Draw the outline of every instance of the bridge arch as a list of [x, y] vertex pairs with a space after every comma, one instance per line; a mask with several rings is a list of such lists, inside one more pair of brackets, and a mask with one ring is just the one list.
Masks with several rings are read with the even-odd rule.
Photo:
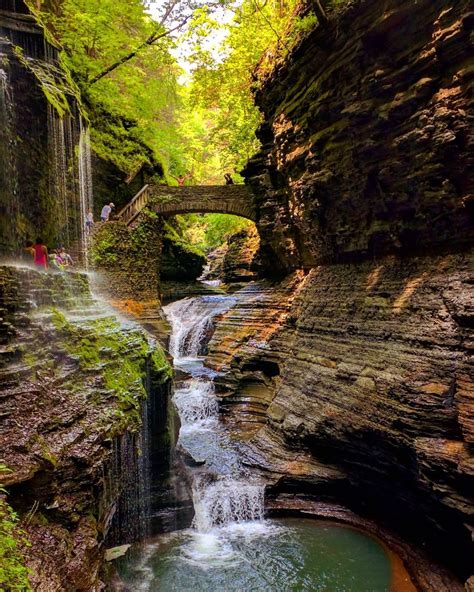
[[178, 214], [197, 213], [220, 213], [240, 216], [256, 222], [256, 211], [252, 194], [246, 185], [196, 186], [186, 186], [174, 187], [150, 184], [146, 186], [118, 213], [118, 217], [129, 225], [146, 205], [158, 214], [165, 217]]

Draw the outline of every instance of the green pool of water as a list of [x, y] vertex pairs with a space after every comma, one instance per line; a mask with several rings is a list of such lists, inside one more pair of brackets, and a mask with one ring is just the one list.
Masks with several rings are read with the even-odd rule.
[[116, 562], [116, 567], [126, 587], [135, 592], [346, 592], [389, 592], [391, 579], [390, 561], [382, 546], [375, 540], [361, 532], [341, 525], [319, 522], [311, 519], [288, 518], [279, 520], [237, 524], [203, 533], [188, 530], [161, 536], [142, 546], [130, 550], [127, 556]]

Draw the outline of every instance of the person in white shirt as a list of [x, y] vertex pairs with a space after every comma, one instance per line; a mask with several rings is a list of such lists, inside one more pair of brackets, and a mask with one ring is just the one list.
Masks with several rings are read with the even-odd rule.
[[104, 222], [108, 221], [111, 212], [114, 207], [115, 207], [113, 203], [111, 202], [110, 204], [106, 204], [102, 209], [101, 214], [101, 221]]
[[91, 212], [90, 210], [86, 216], [86, 220], [85, 223], [88, 234], [89, 233], [92, 231], [92, 228], [94, 224], [94, 218], [92, 210]]

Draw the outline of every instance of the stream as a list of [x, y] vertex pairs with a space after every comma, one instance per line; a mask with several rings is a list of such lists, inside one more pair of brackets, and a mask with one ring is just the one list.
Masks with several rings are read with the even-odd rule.
[[164, 310], [172, 328], [170, 349], [178, 375], [173, 401], [182, 422], [176, 449], [185, 459], [192, 490], [194, 518], [188, 529], [156, 536], [132, 547], [115, 565], [122, 580], [130, 591], [145, 592], [165, 591], [276, 592], [304, 591], [313, 592], [387, 592], [391, 589], [391, 561], [380, 543], [370, 536], [349, 527], [303, 518], [267, 519], [264, 508], [264, 486], [240, 460], [238, 444], [219, 417], [219, 409], [214, 387], [215, 372], [205, 365], [206, 346], [212, 334], [217, 317], [231, 308], [236, 302], [236, 296], [211, 295], [188, 298], [167, 305]]

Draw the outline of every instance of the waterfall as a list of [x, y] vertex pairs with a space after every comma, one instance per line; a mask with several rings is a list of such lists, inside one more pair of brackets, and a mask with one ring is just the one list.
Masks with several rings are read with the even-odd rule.
[[173, 398], [173, 401], [178, 410], [182, 426], [192, 426], [199, 422], [211, 419], [216, 419], [218, 415], [218, 403], [214, 393], [213, 385], [210, 381], [206, 381], [197, 379], [192, 379], [185, 384], [182, 388], [178, 389]]
[[0, 40], [0, 204], [4, 207], [0, 211], [0, 249], [7, 251], [6, 246], [3, 242], [14, 244], [18, 243], [17, 231], [18, 223], [18, 216], [20, 209], [18, 185], [18, 179], [15, 154], [16, 135], [14, 131], [14, 107], [8, 67], [8, 57], [2, 52], [5, 45]]
[[234, 523], [238, 523], [262, 520], [264, 515], [264, 486], [256, 484], [247, 484], [242, 481], [225, 479], [206, 486], [196, 483], [193, 492], [193, 502], [195, 510], [193, 525], [199, 532], [207, 532], [216, 526], [227, 526]]
[[[86, 264], [87, 242], [85, 220], [87, 212], [92, 209], [92, 170], [89, 131], [82, 120], [75, 95], [77, 91], [67, 78], [60, 63], [58, 50], [47, 41], [41, 29], [28, 22], [26, 26], [24, 19], [13, 17], [0, 24], [0, 205], [1, 209], [0, 244], [2, 251], [16, 251], [24, 240], [33, 239], [37, 233], [47, 240], [51, 247], [64, 246], [70, 249], [74, 258]], [[16, 12], [20, 5], [12, 1], [7, 9]], [[62, 106], [56, 109], [52, 103]]]
[[[216, 528], [263, 520], [264, 513], [264, 485], [250, 481], [245, 469], [240, 463], [238, 452], [218, 420], [219, 408], [211, 373], [205, 371], [202, 359], [199, 365], [181, 367], [190, 373], [190, 377], [178, 384], [173, 400], [180, 416], [181, 426], [178, 445], [195, 460], [198, 467], [191, 471], [192, 483], [192, 497], [195, 514], [192, 527], [199, 533], [207, 533]], [[218, 316], [228, 310], [237, 300], [232, 296], [201, 296], [178, 301], [165, 307], [165, 313], [172, 326], [171, 345], [170, 349], [177, 363], [192, 357], [196, 358], [204, 354]]]
[[207, 344], [212, 334], [216, 317], [225, 312], [235, 303], [235, 299], [230, 297], [213, 295], [193, 298], [186, 298], [166, 306], [166, 314], [173, 328], [170, 343], [170, 352], [176, 360], [188, 357], [204, 356]]
[[[67, 150], [71, 151], [72, 145], [72, 138], [71, 134], [66, 135], [66, 131], [69, 132], [69, 126], [65, 127], [65, 121], [62, 117], [60, 117], [52, 106], [48, 104], [47, 112], [48, 116], [47, 122], [48, 126], [48, 151], [50, 167], [49, 184], [49, 192], [56, 206], [56, 216], [58, 232], [57, 235], [61, 243], [70, 245], [70, 220], [68, 190], [68, 174], [67, 165], [68, 159]], [[69, 117], [66, 122], [70, 124]], [[71, 139], [71, 143], [67, 142]]]
[[79, 192], [80, 214], [79, 227], [80, 245], [84, 253], [84, 261], [87, 268], [88, 264], [87, 255], [89, 237], [86, 231], [85, 222], [88, 211], [93, 211], [92, 163], [91, 158], [90, 135], [90, 130], [85, 126], [81, 117], [79, 118], [80, 126], [79, 148], [78, 152]]

